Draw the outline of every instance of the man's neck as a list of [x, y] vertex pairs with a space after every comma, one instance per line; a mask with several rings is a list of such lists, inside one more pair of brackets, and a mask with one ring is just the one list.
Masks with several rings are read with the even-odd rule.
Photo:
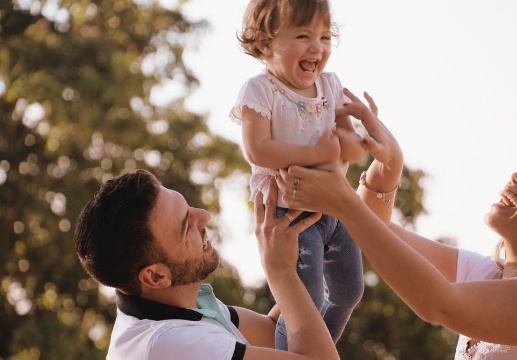
[[174, 286], [162, 289], [154, 289], [144, 288], [140, 297], [148, 300], [172, 306], [184, 308], [197, 308], [197, 302], [198, 292], [201, 285], [201, 282], [195, 284], [176, 286]]

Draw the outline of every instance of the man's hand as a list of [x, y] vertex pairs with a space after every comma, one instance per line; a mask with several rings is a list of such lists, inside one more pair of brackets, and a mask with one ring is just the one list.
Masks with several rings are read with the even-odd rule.
[[299, 253], [298, 246], [298, 235], [320, 219], [321, 214], [314, 214], [306, 218], [291, 226], [290, 216], [293, 220], [303, 212], [299, 210], [289, 210], [288, 215], [277, 219], [276, 214], [278, 187], [274, 178], [269, 180], [269, 189], [268, 196], [265, 207], [263, 205], [262, 193], [258, 193], [255, 200], [255, 210], [256, 226], [255, 233], [258, 240], [258, 244], [262, 265], [269, 281], [288, 272], [295, 273]]

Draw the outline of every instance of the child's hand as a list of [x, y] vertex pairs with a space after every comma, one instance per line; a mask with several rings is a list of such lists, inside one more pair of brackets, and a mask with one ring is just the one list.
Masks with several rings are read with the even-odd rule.
[[341, 151], [340, 155], [340, 159], [344, 162], [356, 162], [364, 160], [367, 153], [367, 149], [363, 144], [363, 138], [359, 134], [352, 130], [337, 127], [335, 132], [339, 140]]
[[341, 154], [341, 148], [339, 139], [337, 135], [333, 131], [329, 130], [322, 135], [314, 146], [315, 151], [317, 159], [319, 159], [318, 163], [333, 163], [339, 161]]

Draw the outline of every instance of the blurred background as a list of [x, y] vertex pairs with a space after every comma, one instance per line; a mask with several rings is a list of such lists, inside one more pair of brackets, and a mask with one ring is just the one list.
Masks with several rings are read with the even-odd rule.
[[[242, 155], [238, 126], [230, 121], [227, 115], [244, 80], [261, 69], [261, 64], [241, 52], [235, 39], [247, 0], [162, 0], [4, 0], [0, 6], [0, 359], [104, 359], [116, 310], [112, 290], [98, 285], [84, 273], [75, 254], [73, 236], [75, 220], [83, 205], [104, 180], [139, 167], [154, 172], [164, 185], [181, 192], [192, 206], [207, 208], [213, 214], [210, 235], [223, 257], [222, 267], [209, 279], [222, 301], [266, 313], [273, 303], [261, 271], [252, 234], [253, 225], [247, 187], [249, 167]], [[331, 1], [336, 22], [341, 25], [341, 38], [326, 69], [338, 73], [344, 85], [357, 94], [367, 89], [379, 105], [381, 118], [401, 142], [406, 162], [394, 220], [436, 240], [462, 246], [490, 255], [498, 239], [483, 225], [482, 218], [515, 167], [516, 109], [512, 106], [517, 82], [517, 51], [515, 42], [517, 5], [510, 1], [437, 1], [430, 3], [367, 1]], [[365, 260], [365, 293], [337, 347], [344, 359], [452, 359], [456, 335], [441, 327], [422, 322], [387, 287]], [[372, 159], [352, 165], [347, 176], [353, 185]]]

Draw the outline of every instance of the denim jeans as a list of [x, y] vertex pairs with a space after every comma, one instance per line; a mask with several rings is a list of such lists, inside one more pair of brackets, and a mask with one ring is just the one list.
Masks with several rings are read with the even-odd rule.
[[[348, 232], [336, 218], [324, 214], [320, 220], [299, 235], [299, 257], [297, 269], [298, 274], [323, 318], [335, 343], [339, 340], [354, 308], [361, 299], [364, 289], [362, 259], [360, 250], [354, 242]], [[275, 338], [275, 348], [287, 350], [287, 339], [284, 320], [281, 315], [277, 323]], [[278, 218], [284, 215], [289, 209], [278, 207], [276, 213]], [[292, 224], [311, 215], [311, 212], [303, 212]]]

